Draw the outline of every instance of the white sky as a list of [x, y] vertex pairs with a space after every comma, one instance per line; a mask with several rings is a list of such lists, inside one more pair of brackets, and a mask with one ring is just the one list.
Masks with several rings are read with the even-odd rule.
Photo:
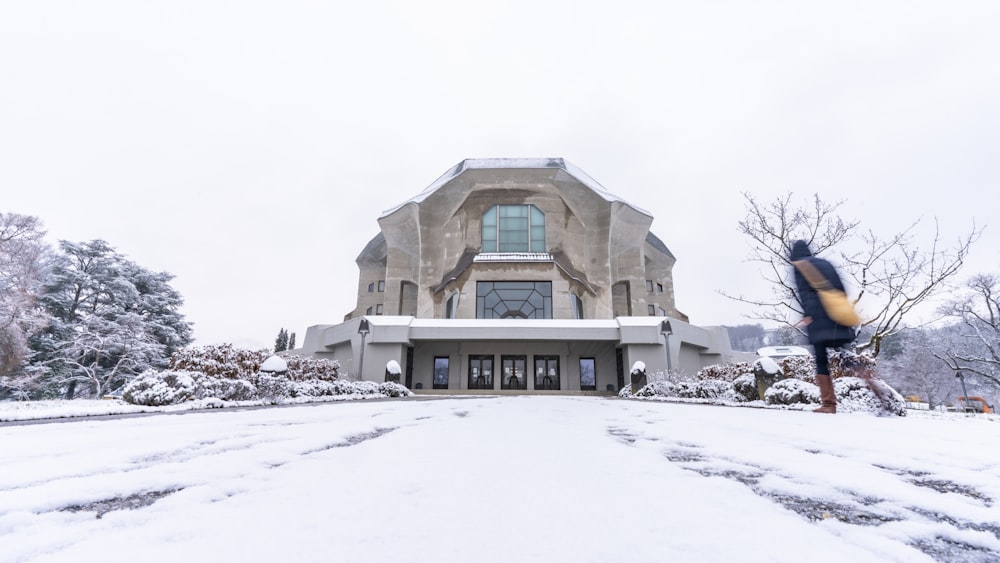
[[[230, 342], [243, 346], [272, 346], [280, 327], [304, 336], [306, 326], [340, 321], [354, 307], [358, 274], [354, 259], [378, 230], [377, 215], [417, 194], [464, 157], [564, 157], [613, 193], [653, 213], [656, 233], [679, 259], [674, 271], [678, 307], [697, 325], [746, 323], [745, 310], [717, 292], [760, 294], [759, 275], [736, 228], [744, 212], [743, 190], [766, 202], [789, 191], [849, 201], [845, 213], [880, 233], [890, 233], [923, 216], [927, 238], [937, 216], [947, 242], [978, 224], [988, 226], [997, 206], [1000, 100], [1000, 3], [985, 1], [726, 2], [419, 2], [79, 2], [6, 2], [0, 8], [0, 210], [39, 216], [53, 241], [102, 238], [146, 268], [172, 272], [199, 344]], [[968, 272], [995, 271], [1000, 260], [1000, 228], [990, 225], [971, 257]]]
[[[914, 413], [906, 417], [876, 417], [865, 414], [818, 415], [808, 412], [622, 400], [590, 397], [523, 397], [416, 399], [0, 427], [0, 560], [29, 562], [98, 561], [336, 561], [484, 562], [623, 561], [866, 562], [995, 561], [1000, 554], [1000, 452], [984, 445], [1000, 440], [996, 416]], [[134, 500], [136, 509], [124, 509], [121, 499]]]

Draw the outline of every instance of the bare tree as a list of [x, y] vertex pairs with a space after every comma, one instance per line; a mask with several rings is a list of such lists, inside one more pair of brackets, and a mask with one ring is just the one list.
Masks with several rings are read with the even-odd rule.
[[872, 232], [859, 233], [860, 221], [843, 219], [838, 213], [844, 201], [826, 202], [814, 194], [807, 205], [797, 205], [791, 192], [768, 204], [762, 203], [748, 193], [744, 193], [748, 215], [738, 223], [740, 232], [750, 239], [752, 248], [748, 261], [760, 265], [761, 273], [771, 289], [771, 295], [759, 298], [721, 293], [735, 300], [755, 306], [750, 318], [793, 327], [804, 313], [795, 291], [789, 254], [795, 240], [805, 240], [815, 256], [839, 253], [841, 270], [845, 282], [853, 282], [859, 293], [853, 301], [860, 310], [868, 340], [857, 347], [859, 352], [866, 351], [877, 358], [882, 340], [903, 328], [902, 321], [914, 308], [945, 288], [947, 283], [958, 273], [971, 246], [982, 232], [973, 225], [970, 233], [957, 241], [954, 247], [944, 248], [936, 230], [930, 250], [922, 250], [913, 241], [913, 233], [919, 220], [902, 232], [883, 239]]
[[958, 321], [958, 344], [937, 355], [955, 372], [961, 371], [971, 374], [993, 385], [1000, 386], [1000, 276], [993, 274], [980, 274], [972, 277], [966, 284], [966, 291], [944, 305], [940, 310], [943, 314]]
[[948, 331], [943, 329], [910, 329], [894, 335], [893, 339], [901, 339], [900, 352], [891, 358], [879, 361], [878, 369], [882, 377], [904, 395], [915, 395], [926, 401], [931, 409], [948, 402], [956, 397], [958, 383], [946, 364], [937, 355], [948, 346]]

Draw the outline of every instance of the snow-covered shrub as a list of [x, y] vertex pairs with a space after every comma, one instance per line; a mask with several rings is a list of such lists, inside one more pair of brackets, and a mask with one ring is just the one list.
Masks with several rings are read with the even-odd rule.
[[267, 350], [258, 350], [254, 351], [235, 348], [230, 344], [186, 348], [178, 351], [173, 354], [170, 361], [170, 369], [179, 370], [197, 371], [213, 377], [240, 379], [249, 379], [258, 371], [260, 365], [272, 354]]
[[734, 381], [739, 377], [747, 373], [753, 373], [753, 368], [750, 362], [729, 362], [731, 363], [717, 364], [705, 367], [697, 372], [697, 379], [701, 380], [706, 379], [726, 381], [730, 382]]
[[755, 375], [751, 373], [744, 373], [733, 380], [733, 390], [737, 400], [745, 402], [754, 401], [760, 399]]
[[887, 385], [877, 380], [872, 383], [880, 387], [884, 399], [880, 399], [865, 380], [858, 377], [847, 376], [834, 379], [834, 387], [838, 402], [838, 409], [848, 412], [867, 412], [877, 414], [890, 414], [900, 416], [906, 416], [905, 400], [900, 394]]
[[[649, 383], [638, 390], [634, 396], [639, 397], [663, 396], [665, 397], [676, 396], [675, 384], [671, 382], [661, 380]], [[628, 396], [632, 396], [630, 392]], [[622, 396], [620, 392], [619, 396]]]
[[631, 390], [631, 385], [625, 385], [619, 390], [618, 395], [619, 398], [629, 398], [633, 397]]
[[197, 386], [195, 397], [200, 399], [212, 397], [227, 401], [249, 401], [257, 398], [257, 388], [249, 381], [242, 379], [232, 379], [215, 377], [199, 374], [195, 378]]
[[789, 356], [776, 361], [782, 372], [786, 378], [796, 378], [811, 383], [815, 383], [815, 361], [813, 356]]
[[[260, 370], [262, 365], [273, 355], [268, 349], [256, 350], [239, 349], [229, 344], [186, 348], [175, 353], [170, 359], [170, 369], [200, 372], [213, 377], [252, 380]], [[339, 362], [319, 358], [290, 356], [278, 357], [287, 365], [287, 373], [282, 375], [290, 380], [303, 381], [313, 379], [332, 380], [337, 378], [340, 367]]]
[[674, 391], [678, 397], [684, 398], [707, 399], [715, 399], [725, 401], [736, 401], [736, 395], [732, 383], [724, 380], [708, 379], [703, 380], [687, 381], [675, 384]]
[[764, 401], [770, 405], [781, 405], [804, 404], [819, 403], [819, 391], [817, 386], [811, 383], [792, 378], [787, 378], [778, 381], [765, 391]]
[[195, 379], [190, 372], [184, 371], [169, 370], [163, 371], [147, 370], [124, 387], [122, 398], [128, 403], [147, 406], [161, 406], [181, 403], [194, 397], [196, 388]]
[[293, 396], [294, 384], [286, 378], [281, 376], [274, 376], [267, 374], [259, 374], [255, 379], [255, 383], [258, 398], [274, 404], [279, 403], [285, 398]]
[[283, 359], [287, 362], [288, 370], [288, 377], [297, 381], [302, 381], [315, 379], [326, 381], [336, 380], [339, 376], [340, 363], [338, 361], [321, 358], [292, 356], [284, 356]]
[[859, 377], [864, 374], [874, 374], [877, 362], [876, 359], [865, 353], [859, 354], [846, 350], [840, 350], [832, 351], [829, 356], [829, 362], [831, 374], [834, 378], [853, 376]]
[[407, 388], [405, 386], [395, 382], [384, 382], [379, 384], [379, 393], [388, 397], [404, 397], [411, 396], [412, 392]]

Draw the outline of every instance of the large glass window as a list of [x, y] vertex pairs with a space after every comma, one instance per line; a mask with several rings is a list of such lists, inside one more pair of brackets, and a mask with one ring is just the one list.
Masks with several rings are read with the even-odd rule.
[[482, 220], [482, 252], [545, 252], [545, 216], [536, 206], [530, 205], [498, 205], [491, 208], [484, 213]]
[[501, 389], [520, 390], [526, 389], [526, 356], [505, 356], [501, 357], [502, 366], [501, 383]]
[[449, 357], [434, 357], [433, 387], [435, 389], [447, 389], [449, 384]]
[[595, 358], [580, 358], [580, 386], [581, 390], [596, 390], [596, 362]]
[[559, 356], [543, 356], [537, 355], [534, 357], [535, 369], [535, 378], [534, 385], [536, 390], [560, 390]]
[[552, 319], [552, 282], [530, 282], [499, 281], [495, 282], [477, 282], [477, 319], [511, 318]]
[[491, 355], [469, 355], [469, 389], [494, 389], [494, 374], [493, 367], [494, 357]]

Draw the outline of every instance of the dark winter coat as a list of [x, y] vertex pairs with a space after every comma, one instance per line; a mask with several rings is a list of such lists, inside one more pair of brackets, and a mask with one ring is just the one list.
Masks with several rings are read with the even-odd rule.
[[[817, 291], [813, 289], [797, 267], [793, 266], [797, 295], [806, 316], [811, 317], [812, 321], [806, 328], [810, 344], [825, 344], [829, 347], [848, 343], [854, 340], [856, 335], [853, 328], [838, 324], [828, 316], [821, 303]], [[831, 287], [844, 291], [844, 286], [834, 266], [826, 260], [812, 256], [807, 244], [801, 240], [794, 243], [789, 257], [792, 262], [799, 260], [807, 260], [830, 282]]]

